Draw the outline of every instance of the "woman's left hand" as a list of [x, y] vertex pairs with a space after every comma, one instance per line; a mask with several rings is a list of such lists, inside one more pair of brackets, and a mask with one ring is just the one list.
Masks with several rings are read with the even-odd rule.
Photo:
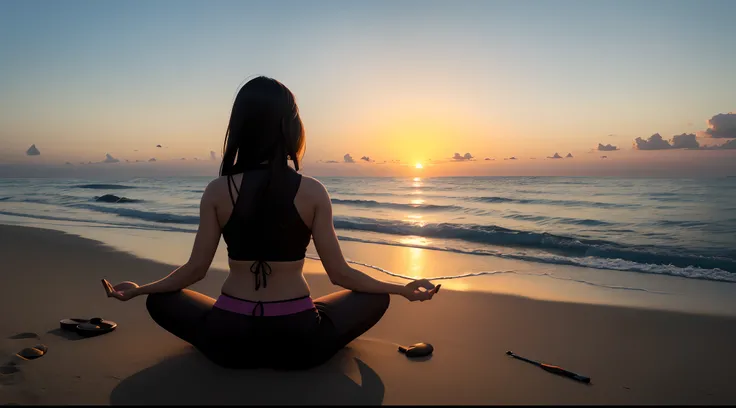
[[116, 284], [112, 287], [113, 291], [109, 295], [121, 301], [126, 301], [132, 299], [140, 294], [138, 291], [139, 285], [133, 282], [127, 281]]

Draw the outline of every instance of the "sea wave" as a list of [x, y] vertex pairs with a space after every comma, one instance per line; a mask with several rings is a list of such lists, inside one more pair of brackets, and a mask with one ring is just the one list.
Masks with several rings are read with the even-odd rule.
[[100, 190], [105, 189], [115, 190], [120, 189], [129, 189], [140, 188], [135, 186], [130, 186], [118, 184], [84, 184], [80, 185], [72, 186], [75, 188]]
[[77, 218], [52, 215], [22, 213], [10, 211], [0, 211], [0, 215], [28, 218], [52, 221], [59, 221], [77, 223], [85, 223], [85, 226], [92, 226], [102, 228], [114, 228], [137, 229], [158, 231], [179, 232], [197, 232], [193, 229], [181, 228], [173, 226], [149, 225], [145, 224], [125, 223], [119, 223], [107, 221], [102, 222], [93, 220], [85, 220]]
[[575, 258], [593, 257], [605, 259], [619, 259], [640, 264], [671, 265], [680, 268], [694, 267], [705, 269], [719, 269], [729, 272], [736, 272], [736, 259], [728, 257], [696, 254], [681, 248], [660, 248], [649, 246], [634, 247], [601, 240], [586, 240], [543, 233], [514, 230], [492, 225], [460, 224], [442, 223], [419, 225], [398, 221], [379, 220], [359, 217], [335, 217], [334, 226], [339, 229], [372, 232], [393, 235], [410, 235], [430, 238], [463, 240], [468, 242], [506, 247], [526, 248], [540, 250]]
[[569, 206], [588, 207], [609, 209], [618, 208], [630, 208], [639, 207], [639, 205], [635, 204], [612, 203], [574, 200], [565, 200], [543, 199], [539, 198], [531, 199], [520, 199], [504, 197], [490, 196], [482, 196], [480, 197], [467, 197], [465, 200], [489, 203], [504, 203], [527, 204], [553, 205], [558, 206]]
[[[736, 253], [730, 251], [715, 253], [703, 253], [691, 248], [643, 246], [633, 246], [601, 240], [585, 239], [551, 234], [544, 232], [525, 231], [489, 225], [442, 223], [421, 224], [371, 218], [336, 216], [333, 223], [337, 229], [369, 232], [399, 236], [419, 236], [427, 238], [458, 240], [477, 244], [511, 248], [535, 249], [564, 257], [559, 259], [553, 259], [554, 262], [609, 269], [626, 270], [644, 270], [648, 268], [639, 265], [667, 265], [677, 268], [694, 268], [720, 270], [726, 273], [736, 272]], [[62, 204], [66, 207], [74, 208], [159, 224], [198, 225], [199, 217], [192, 211], [191, 215], [124, 207], [114, 204], [100, 204], [85, 202], [70, 202]], [[576, 222], [580, 225], [601, 225], [602, 221], [590, 220], [561, 220], [551, 217], [552, 221], [561, 222]], [[29, 199], [29, 201], [57, 204], [60, 197], [56, 197], [56, 203], [45, 200]], [[379, 205], [366, 200], [350, 200], [370, 205]], [[531, 261], [539, 261], [538, 257], [534, 257]], [[533, 220], [542, 225], [542, 220]], [[597, 267], [594, 262], [602, 262]], [[697, 274], [695, 270], [687, 273]], [[631, 261], [632, 265], [624, 264]], [[604, 261], [592, 261], [598, 259]]]
[[162, 212], [146, 211], [128, 208], [102, 206], [90, 204], [75, 204], [73, 207], [102, 213], [118, 215], [119, 216], [147, 221], [168, 224], [173, 224], [196, 225], [199, 223], [199, 216], [189, 215], [180, 215]]
[[380, 202], [372, 200], [350, 200], [333, 198], [331, 203], [351, 206], [369, 208], [386, 208], [404, 210], [404, 209], [411, 210], [440, 211], [451, 211], [462, 210], [463, 207], [452, 205], [415, 204]]
[[622, 225], [605, 221], [592, 219], [580, 219], [564, 217], [550, 217], [541, 215], [521, 214], [516, 214], [507, 214], [502, 217], [506, 218], [517, 219], [536, 222], [540, 224], [543, 224], [551, 222], [557, 222], [570, 225], [591, 226], [607, 226]]
[[[367, 239], [340, 235], [339, 240], [348, 241], [433, 250], [473, 255], [489, 256], [537, 263], [574, 266], [606, 270], [612, 270], [672, 276], [693, 279], [736, 283], [736, 274], [720, 269], [706, 269], [692, 266], [682, 267], [666, 264], [645, 264], [619, 259], [604, 259], [593, 257], [583, 257], [579, 258], [540, 253], [532, 254], [520, 252], [516, 253], [507, 253], [488, 249], [468, 250], [450, 247], [420, 245], [376, 239]], [[450, 277], [457, 278], [465, 277], [464, 275]]]

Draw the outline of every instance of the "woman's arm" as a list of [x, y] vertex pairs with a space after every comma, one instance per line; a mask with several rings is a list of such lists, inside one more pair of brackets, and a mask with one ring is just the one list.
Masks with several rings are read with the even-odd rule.
[[214, 201], [214, 193], [213, 182], [208, 185], [203, 194], [200, 204], [200, 217], [199, 226], [189, 260], [182, 266], [178, 268], [162, 279], [133, 289], [137, 295], [165, 292], [171, 292], [183, 289], [203, 279], [206, 275], [211, 264], [220, 241], [221, 231], [217, 217]]
[[[431, 299], [437, 289], [428, 280], [418, 280], [405, 285], [383, 282], [349, 266], [342, 253], [334, 227], [331, 201], [328, 192], [322, 184], [315, 181], [318, 186], [315, 190], [317, 206], [316, 206], [312, 228], [312, 233], [315, 246], [324, 267], [332, 283], [350, 290], [368, 293], [377, 293], [400, 294], [411, 300], [426, 300]], [[424, 287], [426, 292], [418, 291], [419, 287]]]

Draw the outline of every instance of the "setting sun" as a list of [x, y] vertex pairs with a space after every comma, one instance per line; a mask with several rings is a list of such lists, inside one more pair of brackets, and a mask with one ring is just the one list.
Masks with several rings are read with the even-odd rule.
[[420, 163], [416, 163], [415, 167], [418, 169], [422, 169], [423, 167], [424, 166]]

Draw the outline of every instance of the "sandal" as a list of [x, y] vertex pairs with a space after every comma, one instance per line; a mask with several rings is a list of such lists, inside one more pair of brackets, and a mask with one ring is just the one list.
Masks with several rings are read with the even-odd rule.
[[60, 321], [61, 330], [66, 330], [75, 331], [83, 337], [92, 337], [108, 333], [116, 329], [117, 323], [97, 317], [90, 319], [84, 319], [78, 318], [64, 319]]

